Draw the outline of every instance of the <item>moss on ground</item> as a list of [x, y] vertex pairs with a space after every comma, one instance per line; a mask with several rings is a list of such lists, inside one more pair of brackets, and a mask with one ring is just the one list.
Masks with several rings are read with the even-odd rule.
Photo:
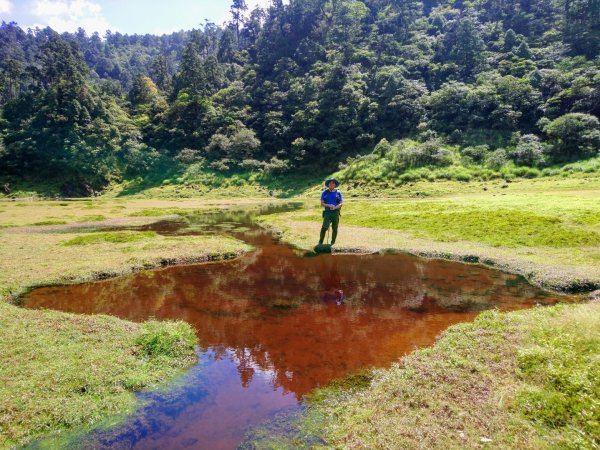
[[283, 434], [274, 429], [266, 436], [256, 433], [261, 439], [252, 448], [295, 448], [369, 449], [374, 448], [493, 448], [548, 449], [552, 448], [593, 449], [600, 445], [600, 409], [597, 404], [600, 393], [599, 361], [600, 347], [600, 304], [535, 308], [524, 312], [502, 313], [492, 311], [483, 313], [472, 323], [456, 325], [446, 331], [434, 347], [413, 352], [389, 369], [377, 370], [367, 387], [356, 386], [351, 390], [335, 387], [316, 392], [307, 413], [286, 426]]

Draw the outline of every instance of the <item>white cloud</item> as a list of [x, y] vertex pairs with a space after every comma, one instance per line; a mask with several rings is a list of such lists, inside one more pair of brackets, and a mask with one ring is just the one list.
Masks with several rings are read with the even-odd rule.
[[61, 32], [74, 32], [80, 27], [84, 29], [90, 34], [96, 31], [103, 35], [107, 29], [115, 30], [103, 15], [101, 5], [90, 0], [34, 0], [32, 10], [32, 14], [36, 16], [42, 22], [56, 31]]
[[11, 12], [13, 6], [11, 1], [9, 0], [0, 0], [0, 14], [9, 13]]

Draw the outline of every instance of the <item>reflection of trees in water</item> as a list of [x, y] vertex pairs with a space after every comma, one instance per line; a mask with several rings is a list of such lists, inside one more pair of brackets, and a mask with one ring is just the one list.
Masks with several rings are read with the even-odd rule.
[[[242, 386], [248, 386], [258, 368], [273, 375], [273, 385], [301, 396], [313, 388], [352, 371], [371, 365], [386, 365], [414, 347], [431, 344], [437, 334], [451, 324], [474, 317], [469, 312], [491, 307], [540, 301], [539, 291], [513, 276], [478, 267], [442, 261], [427, 261], [404, 255], [368, 256], [343, 255], [301, 258], [286, 246], [274, 245], [270, 237], [263, 234], [247, 233], [246, 237], [260, 249], [235, 261], [164, 269], [97, 283], [34, 291], [28, 301], [46, 307], [83, 313], [107, 313], [135, 320], [143, 320], [149, 317], [183, 319], [195, 326], [203, 349], [214, 348], [215, 358], [228, 357], [233, 352]], [[325, 304], [321, 301], [324, 292], [332, 292], [338, 289], [344, 290], [345, 305]], [[287, 299], [292, 306], [288, 309], [278, 309], [272, 305]]]

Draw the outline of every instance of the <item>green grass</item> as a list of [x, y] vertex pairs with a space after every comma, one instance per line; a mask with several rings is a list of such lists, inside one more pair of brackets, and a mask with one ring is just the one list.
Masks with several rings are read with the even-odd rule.
[[[138, 404], [134, 391], [153, 388], [172, 379], [181, 370], [194, 362], [196, 337], [188, 324], [152, 321], [138, 325], [111, 317], [78, 315], [18, 308], [5, 302], [36, 286], [80, 282], [127, 274], [133, 271], [173, 264], [193, 263], [221, 257], [230, 257], [252, 249], [240, 241], [224, 236], [162, 236], [152, 232], [123, 231], [86, 233], [65, 225], [59, 233], [41, 232], [38, 228], [22, 227], [35, 220], [44, 221], [53, 220], [65, 207], [62, 217], [75, 224], [83, 215], [82, 210], [91, 205], [113, 210], [117, 201], [111, 200], [105, 205], [101, 202], [72, 202], [62, 205], [55, 202], [39, 201], [19, 204], [8, 201], [3, 204], [3, 224], [13, 220], [20, 229], [0, 231], [0, 448], [11, 448], [49, 437], [63, 436], [74, 430], [80, 432], [117, 421], [133, 411]], [[121, 214], [160, 206], [171, 207], [176, 203], [140, 200], [119, 204]], [[119, 224], [128, 226], [133, 219], [112, 217]], [[177, 206], [193, 205], [198, 209], [196, 202], [176, 202]], [[51, 448], [62, 448], [60, 443], [50, 444]]]
[[254, 433], [260, 440], [247, 448], [317, 448], [340, 449], [401, 448], [501, 448], [542, 449], [564, 448], [593, 449], [600, 445], [599, 373], [600, 335], [600, 304], [545, 308], [513, 313], [485, 312], [473, 322], [454, 326], [446, 331], [434, 347], [414, 352], [389, 369], [376, 370], [372, 380], [368, 374], [350, 388], [326, 388], [314, 394], [307, 413], [267, 433]]
[[[408, 184], [423, 181], [433, 182], [448, 180], [464, 182], [476, 181], [483, 182], [519, 179], [529, 179], [560, 176], [566, 178], [584, 176], [600, 177], [600, 157], [592, 158], [574, 163], [541, 167], [516, 166], [511, 160], [499, 166], [486, 162], [492, 151], [485, 151], [481, 162], [475, 162], [468, 157], [469, 148], [462, 148], [456, 145], [437, 143], [428, 151], [424, 150], [429, 145], [412, 139], [404, 139], [392, 143], [382, 140], [371, 153], [349, 158], [333, 176], [350, 185], [359, 193], [368, 193], [370, 185], [392, 191]], [[432, 161], [425, 165], [426, 160], [420, 160], [418, 156], [431, 153], [435, 159], [436, 150], [447, 156], [436, 163]], [[490, 144], [490, 139], [480, 143]]]
[[349, 208], [343, 219], [346, 224], [366, 227], [392, 229], [407, 231], [420, 238], [429, 238], [439, 241], [458, 241], [463, 240], [480, 242], [495, 246], [510, 247], [525, 246], [532, 247], [543, 246], [560, 248], [582, 246], [594, 246], [600, 244], [600, 235], [595, 231], [581, 229], [568, 225], [555, 216], [548, 216], [518, 209], [490, 209], [483, 207], [472, 207], [465, 210], [462, 204], [451, 202], [423, 202], [416, 204], [404, 204], [394, 203], [380, 204], [358, 203]]
[[154, 171], [142, 177], [126, 180], [112, 185], [106, 190], [106, 195], [110, 197], [132, 196], [150, 198], [224, 198], [290, 198], [300, 194], [320, 182], [322, 178], [326, 176], [326, 172], [305, 171], [301, 173], [272, 174], [258, 171], [234, 170], [223, 172], [211, 169], [202, 163], [194, 163], [187, 166], [180, 166], [172, 164]]
[[124, 243], [141, 241], [157, 237], [157, 233], [152, 231], [145, 231], [141, 232], [137, 231], [118, 231], [116, 232], [97, 232], [78, 236], [69, 240], [65, 241], [63, 245], [68, 246], [72, 246], [89, 245], [103, 243]]
[[140, 325], [105, 316], [87, 316], [66, 314], [57, 312], [25, 310], [0, 302], [0, 354], [3, 360], [0, 369], [0, 449], [26, 443], [40, 436], [80, 427], [91, 427], [110, 416], [122, 416], [133, 411], [136, 405], [135, 390], [153, 387], [172, 377], [195, 360], [196, 337], [189, 325], [181, 322], [151, 322]]
[[564, 436], [564, 448], [596, 448], [600, 443], [600, 317], [587, 307], [569, 312], [561, 317], [561, 310], [544, 317], [532, 325], [531, 335], [527, 338], [528, 344], [517, 353], [518, 375], [521, 383], [526, 385], [518, 391], [515, 401], [515, 410], [536, 424], [541, 429], [559, 429]]
[[144, 356], [150, 358], [176, 358], [185, 357], [189, 352], [189, 345], [194, 345], [196, 338], [192, 329], [181, 322], [165, 325], [165, 322], [151, 320], [142, 324], [140, 332], [135, 341], [136, 345], [141, 349]]

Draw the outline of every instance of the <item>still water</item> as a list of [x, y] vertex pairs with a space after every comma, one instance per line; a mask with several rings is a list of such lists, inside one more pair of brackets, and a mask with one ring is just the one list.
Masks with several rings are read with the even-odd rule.
[[564, 301], [532, 286], [520, 277], [472, 265], [421, 259], [406, 255], [325, 255], [307, 257], [253, 225], [253, 212], [243, 211], [228, 213], [210, 213], [188, 218], [187, 222], [164, 222], [149, 227], [165, 234], [188, 234], [226, 232], [255, 246], [255, 251], [232, 261], [176, 267], [147, 271], [116, 279], [77, 285], [36, 289], [23, 298], [27, 308], [47, 308], [86, 314], [109, 314], [137, 322], [151, 318], [184, 320], [194, 326], [200, 342], [198, 364], [164, 391], [138, 394], [146, 403], [124, 425], [112, 430], [93, 433], [74, 445], [84, 448], [182, 449], [187, 448], [232, 449], [239, 444], [248, 430], [280, 413], [301, 408], [303, 396], [315, 388], [365, 368], [387, 366], [414, 349], [432, 344], [442, 331], [452, 324], [471, 320], [481, 311], [493, 308], [505, 311]]

